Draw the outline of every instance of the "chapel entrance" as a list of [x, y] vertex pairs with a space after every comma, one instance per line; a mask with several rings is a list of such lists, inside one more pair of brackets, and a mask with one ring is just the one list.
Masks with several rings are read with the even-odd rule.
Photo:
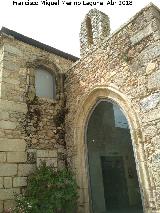
[[92, 112], [88, 121], [86, 136], [88, 151], [89, 176], [90, 180], [90, 198], [92, 206], [91, 208], [93, 213], [143, 213], [141, 197], [134, 156], [131, 138], [128, 123], [121, 109], [117, 104], [112, 101], [108, 100], [101, 100], [96, 106]]

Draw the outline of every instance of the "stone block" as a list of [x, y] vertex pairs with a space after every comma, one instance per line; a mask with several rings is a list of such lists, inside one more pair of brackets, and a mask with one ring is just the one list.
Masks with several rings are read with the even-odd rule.
[[160, 150], [160, 136], [158, 135], [156, 135], [156, 136], [152, 138], [151, 142], [153, 145], [153, 147], [154, 145], [156, 150]]
[[37, 167], [39, 167], [43, 161], [44, 162], [45, 162], [47, 166], [52, 166], [57, 167], [57, 158], [37, 158]]
[[135, 45], [136, 44], [146, 37], [153, 33], [152, 24], [153, 23], [150, 24], [146, 27], [140, 31], [130, 38], [132, 45]]
[[18, 167], [18, 176], [27, 176], [35, 170], [36, 166], [35, 164], [19, 164]]
[[5, 70], [6, 68], [8, 72], [13, 71], [18, 71], [20, 67], [18, 63], [16, 63], [13, 61], [3, 60], [4, 68]]
[[0, 213], [3, 213], [3, 201], [0, 201]]
[[147, 111], [156, 107], [160, 101], [160, 92], [156, 92], [158, 93], [154, 93], [145, 98], [140, 101], [141, 108], [143, 111]]
[[3, 188], [3, 177], [0, 177], [0, 188]]
[[148, 88], [151, 89], [159, 89], [160, 87], [160, 70], [155, 71], [157, 72], [151, 73], [153, 74], [149, 76], [148, 79]]
[[[23, 55], [22, 51], [18, 48], [10, 45], [11, 44], [6, 44], [5, 43], [4, 48], [5, 53], [8, 52], [12, 54], [13, 55], [22, 56]], [[6, 53], [5, 55], [7, 55]]]
[[1, 120], [0, 124], [0, 128], [3, 129], [15, 129], [17, 125], [18, 124], [14, 122]]
[[6, 162], [6, 153], [4, 152], [0, 152], [0, 163]]
[[150, 123], [148, 122], [153, 121], [157, 119], [160, 119], [160, 110], [158, 109], [153, 109], [155, 110], [151, 110], [144, 114], [142, 118], [142, 122], [145, 123]]
[[15, 195], [16, 194], [20, 194], [20, 189], [18, 188], [14, 188], [10, 189], [0, 189], [0, 200], [5, 200], [14, 199]]
[[13, 176], [17, 174], [17, 164], [2, 164], [1, 162], [0, 167], [0, 176]]
[[26, 142], [22, 139], [13, 139], [1, 138], [0, 141], [0, 151], [25, 151], [26, 146]]
[[13, 179], [13, 187], [17, 187], [26, 186], [27, 184], [27, 177], [16, 177], [14, 178]]
[[12, 188], [12, 177], [4, 177], [4, 188]]
[[57, 157], [57, 150], [37, 150], [37, 158], [53, 158]]
[[149, 136], [153, 138], [157, 133], [157, 128], [154, 126], [149, 126], [145, 128], [144, 129], [143, 131], [144, 135]]
[[156, 63], [151, 62], [149, 63], [148, 64], [146, 68], [146, 74], [150, 74], [154, 71], [156, 67]]
[[27, 160], [27, 153], [25, 152], [8, 152], [7, 155], [7, 162], [26, 162]]
[[24, 103], [19, 103], [12, 101], [11, 101], [0, 99], [0, 109], [1, 109], [5, 111], [11, 111], [22, 112], [26, 113], [27, 111], [27, 105]]
[[141, 65], [146, 65], [144, 64], [148, 63], [159, 56], [160, 54], [160, 46], [159, 41], [157, 41], [152, 44], [148, 46], [139, 54], [139, 58]]
[[9, 113], [4, 111], [1, 111], [0, 114], [0, 119], [3, 120], [8, 120], [9, 118]]
[[4, 210], [6, 211], [11, 209], [15, 209], [13, 208], [17, 205], [16, 204], [15, 200], [5, 200], [4, 203]]

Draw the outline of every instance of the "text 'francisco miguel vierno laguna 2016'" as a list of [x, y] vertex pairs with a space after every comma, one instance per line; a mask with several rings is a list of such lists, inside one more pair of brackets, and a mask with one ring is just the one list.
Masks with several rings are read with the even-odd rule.
[[82, 1], [65, 1], [61, 0], [51, 1], [46, 0], [38, 1], [34, 1], [29, 0], [25, 1], [13, 1], [13, 5], [16, 6], [20, 6], [37, 5], [53, 6], [62, 5], [69, 5], [78, 6], [82, 5], [91, 6], [95, 6], [100, 5], [98, 6], [113, 5], [124, 5], [122, 6], [128, 5], [132, 5], [132, 0], [131, 1], [127, 0], [121, 0], [117, 1], [111, 0], [97, 1], [99, 0], [95, 1], [86, 1], [88, 0]]

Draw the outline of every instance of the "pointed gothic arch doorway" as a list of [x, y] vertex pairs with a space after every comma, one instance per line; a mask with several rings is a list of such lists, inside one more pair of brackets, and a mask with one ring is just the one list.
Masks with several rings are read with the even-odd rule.
[[99, 100], [92, 111], [89, 116], [88, 121], [86, 128], [86, 139], [88, 154], [89, 179], [90, 185], [90, 198], [92, 207], [91, 208], [93, 213], [143, 213], [142, 203], [137, 174], [135, 161], [129, 127], [127, 120], [123, 112], [120, 107], [114, 102], [108, 99]]

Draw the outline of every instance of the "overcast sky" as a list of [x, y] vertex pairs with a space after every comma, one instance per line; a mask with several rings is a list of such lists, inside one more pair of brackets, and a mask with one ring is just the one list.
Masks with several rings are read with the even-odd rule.
[[[120, 26], [126, 22], [141, 9], [151, 2], [148, 0], [132, 0], [132, 5], [120, 6], [119, 4], [120, 0], [114, 0], [116, 3], [116, 5], [105, 5], [110, 0], [95, 0], [98, 2], [104, 2], [104, 6], [88, 6], [84, 5], [78, 6], [70, 6], [62, 3], [63, 0], [59, 0], [61, 5], [53, 6], [42, 5], [41, 0], [26, 0], [26, 2], [36, 1], [40, 4], [37, 6], [29, 5], [31, 6], [13, 6], [13, 0], [0, 0], [0, 6], [1, 10], [0, 15], [0, 27], [3, 26], [44, 43], [63, 51], [74, 55], [79, 57], [79, 37], [80, 25], [86, 14], [91, 8], [96, 8], [107, 14], [110, 18], [111, 32], [117, 30]], [[160, 8], [160, 0], [152, 0], [152, 2]], [[25, 2], [25, 0], [14, 0], [14, 2]], [[75, 1], [83, 2], [83, 0], [72, 0], [72, 2]], [[91, 1], [92, 0], [84, 0], [84, 2]], [[58, 0], [51, 0], [52, 2]], [[70, 0], [65, 0], [68, 2]]]

